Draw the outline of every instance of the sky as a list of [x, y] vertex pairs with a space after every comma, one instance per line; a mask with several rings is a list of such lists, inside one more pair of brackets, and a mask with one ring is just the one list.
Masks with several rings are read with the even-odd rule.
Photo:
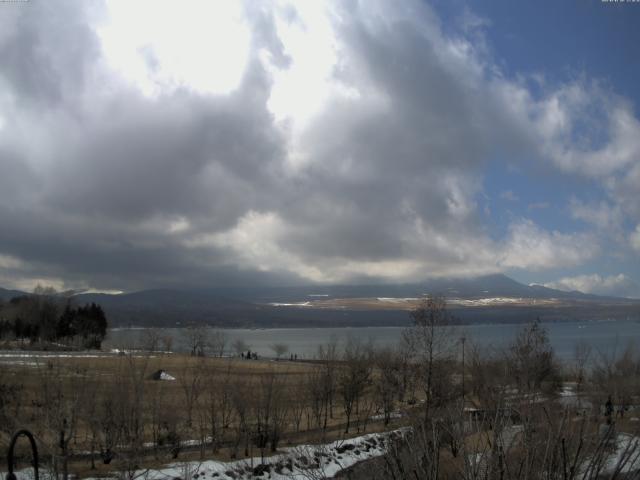
[[587, 0], [516, 2], [505, 0], [361, 0], [314, 2], [269, 1], [83, 0], [0, 2], [0, 286], [30, 290], [38, 283], [59, 288], [117, 292], [150, 288], [415, 282], [432, 277], [469, 277], [502, 272], [521, 282], [592, 293], [640, 297], [640, 67], [640, 3]]

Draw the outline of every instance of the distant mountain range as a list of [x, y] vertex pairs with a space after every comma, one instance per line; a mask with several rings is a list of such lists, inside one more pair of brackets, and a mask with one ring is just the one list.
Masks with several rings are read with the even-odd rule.
[[26, 293], [22, 291], [0, 288], [0, 300], [2, 300], [6, 301], [17, 296], [25, 295]]
[[[183, 326], [191, 323], [230, 327], [295, 327], [389, 325], [402, 325], [410, 322], [407, 312], [412, 303], [401, 303], [430, 294], [444, 295], [452, 301], [450, 309], [455, 317], [464, 322], [516, 322], [529, 321], [539, 318], [546, 321], [552, 321], [591, 318], [611, 318], [640, 319], [640, 300], [592, 295], [579, 292], [567, 292], [536, 285], [524, 285], [504, 275], [499, 274], [466, 279], [436, 279], [415, 284], [275, 287], [238, 287], [182, 290], [176, 289], [148, 290], [117, 295], [93, 293], [81, 293], [73, 296], [77, 304], [96, 302], [104, 308], [112, 326]], [[0, 289], [0, 298], [5, 300], [25, 293], [17, 291]], [[505, 301], [513, 298], [529, 300], [516, 304]], [[483, 299], [491, 299], [491, 303], [483, 303]]]

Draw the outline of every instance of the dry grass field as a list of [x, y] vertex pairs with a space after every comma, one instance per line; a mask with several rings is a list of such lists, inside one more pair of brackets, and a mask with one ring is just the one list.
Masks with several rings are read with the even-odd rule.
[[[0, 437], [0, 449], [6, 450], [11, 430], [27, 428], [36, 435], [42, 459], [62, 471], [64, 461], [68, 471], [83, 476], [136, 467], [151, 467], [177, 460], [218, 459], [223, 460], [268, 454], [283, 446], [328, 441], [368, 432], [388, 430], [379, 414], [382, 407], [376, 396], [375, 379], [381, 375], [369, 365], [366, 382], [351, 407], [349, 432], [345, 433], [347, 420], [341, 392], [347, 377], [338, 378], [342, 362], [323, 363], [202, 357], [159, 353], [127, 355], [64, 355], [54, 356], [3, 357], [0, 377], [5, 393], [2, 408], [5, 426]], [[174, 380], [155, 380], [152, 375], [161, 370]], [[393, 425], [401, 425], [402, 419], [394, 418]]]

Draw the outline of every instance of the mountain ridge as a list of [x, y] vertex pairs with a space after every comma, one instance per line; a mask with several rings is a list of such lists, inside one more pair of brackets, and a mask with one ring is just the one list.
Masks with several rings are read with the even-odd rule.
[[[602, 316], [614, 311], [622, 318], [635, 314], [639, 300], [563, 291], [539, 285], [525, 285], [503, 274], [495, 274], [476, 277], [451, 279], [439, 278], [411, 284], [373, 285], [314, 285], [283, 287], [226, 287], [183, 289], [151, 289], [119, 294], [99, 293], [79, 293], [72, 296], [80, 304], [95, 302], [104, 308], [112, 326], [183, 326], [191, 323], [235, 327], [334, 326], [396, 325], [408, 322], [409, 304], [383, 305], [377, 301], [385, 299], [415, 299], [427, 294], [443, 295], [452, 301], [450, 308], [454, 314], [465, 321], [522, 321], [527, 318], [564, 319], [601, 312]], [[529, 305], [500, 304], [502, 298], [530, 299]], [[20, 291], [0, 289], [0, 297], [6, 301], [13, 294], [26, 294]], [[350, 299], [372, 299], [366, 307], [350, 305]], [[484, 305], [473, 300], [498, 299], [496, 304]], [[456, 304], [455, 299], [469, 300], [468, 305], [463, 302]], [[329, 300], [336, 300], [334, 306]]]

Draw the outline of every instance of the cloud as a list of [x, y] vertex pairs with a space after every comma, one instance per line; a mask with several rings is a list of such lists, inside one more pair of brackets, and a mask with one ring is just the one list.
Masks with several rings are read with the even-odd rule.
[[540, 106], [539, 128], [547, 140], [547, 148], [550, 155], [557, 164], [568, 171], [577, 171], [590, 176], [599, 177], [626, 170], [629, 166], [636, 163], [640, 152], [640, 123], [634, 116], [632, 106], [597, 86], [574, 83], [559, 90], [547, 98]]
[[611, 205], [607, 202], [603, 201], [597, 204], [586, 204], [573, 197], [570, 201], [570, 212], [572, 217], [576, 219], [581, 220], [602, 230], [609, 230], [613, 233], [618, 232], [621, 228], [624, 216], [619, 205]]
[[639, 252], [640, 252], [640, 224], [639, 224], [634, 231], [630, 234], [629, 239], [630, 244], [633, 249]]
[[632, 298], [640, 298], [640, 284], [639, 284], [624, 274], [613, 275], [609, 276], [602, 276], [598, 274], [591, 274], [589, 275], [581, 275], [573, 277], [565, 277], [553, 282], [545, 283], [544, 286], [567, 291], [577, 291], [601, 295], [607, 295], [620, 296]]
[[[415, 280], [434, 275], [474, 275], [512, 269], [540, 269], [579, 265], [599, 254], [599, 241], [592, 234], [550, 230], [527, 219], [514, 219], [501, 236], [483, 224], [483, 177], [489, 160], [497, 155], [544, 157], [564, 171], [605, 180], [612, 210], [630, 216], [640, 204], [620, 205], [635, 194], [636, 121], [628, 104], [599, 87], [578, 81], [534, 95], [519, 78], [505, 77], [482, 39], [487, 22], [466, 11], [463, 32], [445, 34], [435, 13], [422, 2], [379, 1], [318, 4], [264, 3], [218, 13], [232, 25], [216, 31], [207, 20], [217, 15], [210, 2], [194, 2], [188, 12], [176, 2], [163, 2], [151, 23], [141, 23], [150, 4], [142, 2], [126, 11], [114, 3], [31, 2], [28, 8], [0, 9], [0, 103], [0, 223], [11, 227], [0, 229], [0, 260], [0, 281], [18, 286], [46, 278], [66, 288], [132, 289], [154, 286]], [[603, 127], [601, 143], [584, 142], [575, 132]], [[603, 125], [576, 124], [593, 109], [603, 112]], [[210, 52], [199, 39], [219, 42]], [[575, 218], [588, 219], [576, 201]], [[518, 199], [512, 190], [505, 198]]]
[[500, 195], [500, 198], [511, 202], [515, 202], [519, 200], [519, 197], [511, 190], [505, 190], [507, 191], [503, 191]]
[[540, 201], [542, 202], [538, 202], [530, 203], [527, 207], [528, 211], [539, 210], [548, 209], [551, 205], [550, 203], [545, 201]]
[[0, 255], [0, 268], [3, 269], [15, 269], [21, 267], [22, 263], [19, 259], [10, 256], [4, 255]]
[[[125, 79], [135, 85], [147, 96], [155, 97], [183, 88], [205, 94], [225, 94], [235, 90], [240, 82], [248, 60], [251, 35], [243, 14], [241, 1], [216, 4], [201, 0], [192, 0], [188, 6], [165, 0], [141, 0], [131, 4], [114, 1], [108, 2], [108, 16], [96, 29], [105, 61]], [[213, 62], [217, 68], [209, 68]]]
[[[552, 89], [545, 88], [543, 94], [536, 98], [525, 87], [512, 84], [501, 89], [511, 102], [514, 120], [527, 127], [539, 148], [539, 154], [561, 170], [591, 182], [606, 193], [608, 200], [595, 207], [600, 218], [596, 220], [594, 215], [578, 208], [579, 201], [574, 198], [570, 207], [574, 216], [600, 227], [609, 220], [619, 224], [622, 216], [627, 216], [637, 222], [640, 218], [640, 122], [634, 114], [633, 104], [598, 83], [581, 78]], [[606, 221], [604, 215], [611, 215]]]
[[571, 234], [544, 230], [529, 220], [524, 219], [510, 225], [509, 235], [505, 243], [504, 250], [500, 263], [501, 267], [535, 270], [550, 268], [571, 267], [581, 265], [587, 260], [594, 258], [599, 252], [600, 248], [596, 238], [592, 235], [579, 233]]

